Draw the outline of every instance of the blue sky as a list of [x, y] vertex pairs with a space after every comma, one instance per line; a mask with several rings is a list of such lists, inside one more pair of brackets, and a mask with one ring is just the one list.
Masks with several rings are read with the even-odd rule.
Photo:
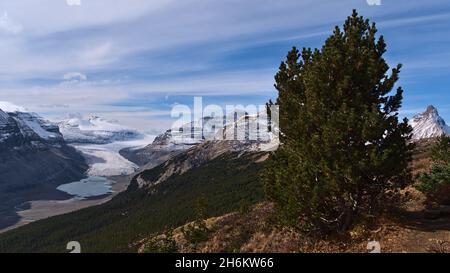
[[386, 58], [391, 65], [401, 62], [404, 66], [399, 84], [405, 89], [405, 99], [401, 114], [407, 116], [423, 111], [428, 104], [434, 104], [446, 120], [450, 121], [450, 1], [446, 0], [381, 0], [381, 5], [369, 6], [366, 0], [168, 0], [81, 0], [81, 5], [68, 5], [66, 0], [1, 0], [0, 8], [0, 99], [24, 106], [49, 118], [62, 118], [70, 113], [102, 116], [147, 131], [162, 131], [175, 120], [170, 118], [170, 109], [177, 103], [192, 104], [194, 96], [203, 96], [204, 104], [260, 104], [276, 96], [273, 77], [281, 61], [291, 47], [320, 47], [335, 25], [341, 25], [354, 8], [377, 24], [380, 33], [385, 36], [388, 46]]

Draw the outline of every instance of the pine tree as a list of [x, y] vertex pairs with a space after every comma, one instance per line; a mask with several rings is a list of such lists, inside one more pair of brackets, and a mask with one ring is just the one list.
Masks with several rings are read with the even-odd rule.
[[383, 58], [386, 49], [386, 45], [382, 36], [377, 38], [377, 27], [354, 12], [346, 21], [342, 31], [338, 26], [321, 49], [304, 48], [301, 53], [295, 47], [288, 53], [286, 61], [282, 62], [275, 78], [278, 97], [276, 104], [280, 106], [279, 119], [282, 145], [271, 157], [269, 164], [263, 175], [266, 193], [269, 200], [275, 202], [280, 220], [286, 224], [322, 231], [345, 231], [359, 216], [376, 214], [380, 209], [380, 204], [386, 191], [397, 189], [411, 180], [408, 166], [412, 147], [408, 142], [411, 131], [406, 119], [401, 123], [398, 119], [398, 111], [401, 106], [403, 92], [401, 88], [392, 91], [398, 79], [401, 65], [392, 69], [389, 76], [389, 66]]
[[415, 187], [427, 195], [428, 201], [446, 204], [450, 204], [450, 136], [443, 136], [439, 137], [432, 149], [432, 164], [430, 172], [421, 174], [418, 178], [419, 182]]
[[434, 164], [439, 165], [445, 165], [450, 164], [450, 137], [446, 135], [441, 135], [437, 140], [436, 144], [433, 146], [432, 151], [432, 160]]

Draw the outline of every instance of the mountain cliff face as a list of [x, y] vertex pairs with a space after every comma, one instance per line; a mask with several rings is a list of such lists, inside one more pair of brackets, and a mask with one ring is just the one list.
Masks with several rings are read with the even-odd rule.
[[82, 156], [73, 148], [66, 144], [57, 126], [43, 119], [38, 114], [23, 112], [22, 108], [3, 107], [6, 111], [0, 110], [0, 228], [17, 220], [14, 211], [14, 207], [24, 202], [44, 198], [50, 198], [58, 185], [78, 180], [83, 177], [87, 167]]
[[426, 111], [420, 114], [414, 116], [409, 122], [413, 129], [413, 140], [418, 140], [428, 138], [432, 138], [444, 135], [444, 134], [449, 135], [450, 133], [450, 128], [440, 116], [437, 110], [434, 106], [431, 105], [427, 107]]

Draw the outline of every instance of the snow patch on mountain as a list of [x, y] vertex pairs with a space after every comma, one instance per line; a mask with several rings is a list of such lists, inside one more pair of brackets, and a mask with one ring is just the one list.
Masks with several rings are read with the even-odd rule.
[[63, 139], [58, 127], [54, 124], [44, 119], [37, 114], [36, 113], [26, 112], [26, 108], [12, 104], [12, 103], [2, 101], [0, 104], [0, 142], [5, 142], [9, 140], [12, 143], [16, 143], [17, 145], [21, 145], [26, 142], [39, 146], [46, 145], [43, 143], [56, 145], [56, 143], [61, 143]]
[[68, 119], [58, 122], [60, 130], [63, 135], [65, 140], [70, 143], [97, 144], [105, 144], [117, 141], [124, 141], [144, 137], [138, 131], [104, 119], [96, 116], [92, 116], [85, 119], [80, 116], [73, 116]]
[[7, 124], [8, 123], [9, 115], [3, 111], [2, 111], [0, 107], [0, 126], [3, 126]]
[[[205, 139], [209, 139], [210, 137], [215, 135], [218, 130], [223, 126], [223, 117], [204, 117], [204, 118], [188, 123], [178, 125], [180, 127], [176, 129], [169, 129], [164, 133], [156, 137], [153, 143], [154, 146], [165, 146], [166, 148], [181, 149], [186, 149], [203, 142]], [[174, 126], [175, 128], [178, 126]]]
[[[241, 115], [234, 118], [225, 119], [222, 117], [205, 117], [201, 120], [185, 124], [178, 129], [176, 128], [168, 130], [164, 133], [157, 136], [151, 144], [139, 149], [124, 149], [120, 151], [120, 154], [129, 160], [139, 165], [144, 169], [149, 169], [154, 167], [187, 150], [209, 142], [214, 142], [214, 146], [220, 145], [224, 150], [235, 151], [273, 151], [279, 148], [279, 140], [278, 135], [267, 131], [267, 117], [263, 114], [259, 115]], [[206, 145], [202, 147], [209, 148], [212, 146]]]
[[231, 141], [242, 142], [247, 149], [252, 146], [248, 145], [253, 143], [255, 147], [250, 149], [258, 150], [262, 148], [260, 144], [268, 144], [271, 146], [278, 146], [278, 138], [272, 132], [268, 132], [267, 128], [268, 122], [267, 117], [264, 113], [257, 115], [245, 115], [241, 113], [236, 118], [222, 117], [207, 117], [184, 125], [178, 130], [171, 129], [156, 137], [151, 146], [169, 149], [187, 149], [193, 146], [206, 141], [226, 140]]
[[16, 105], [10, 102], [4, 101], [0, 101], [0, 109], [4, 111], [5, 112], [9, 113], [20, 112], [27, 112], [27, 109], [23, 107]]
[[277, 149], [279, 145], [279, 137], [272, 132], [269, 132], [267, 115], [263, 114], [258, 115], [245, 115], [240, 117], [235, 121], [227, 124], [217, 132], [213, 140], [236, 140], [242, 144], [242, 150], [253, 151], [273, 151]]
[[445, 134], [450, 136], [450, 128], [440, 116], [437, 110], [434, 106], [431, 105], [427, 107], [426, 111], [420, 114], [414, 116], [409, 122], [409, 123], [413, 129], [412, 135], [412, 139], [417, 140], [428, 138], [438, 137]]
[[15, 119], [19, 123], [21, 127], [23, 132], [31, 132], [38, 135], [41, 138], [46, 140], [59, 138], [62, 136], [58, 132], [57, 126], [48, 121], [45, 120], [36, 114], [30, 113], [19, 113]]

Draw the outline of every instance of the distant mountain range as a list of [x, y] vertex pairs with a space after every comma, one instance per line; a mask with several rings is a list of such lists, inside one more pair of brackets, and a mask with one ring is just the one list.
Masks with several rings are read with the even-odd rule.
[[258, 128], [249, 124], [256, 124], [256, 115], [242, 115], [233, 122], [223, 122], [223, 118], [204, 117], [200, 123], [200, 120], [183, 125], [183, 130], [174, 132], [170, 129], [163, 133], [157, 136], [151, 144], [143, 148], [137, 149], [129, 148], [121, 150], [120, 154], [129, 160], [147, 169], [154, 167], [166, 161], [176, 155], [197, 146], [212, 148], [212, 145], [200, 145], [203, 143], [212, 141], [222, 149], [227, 149], [230, 151], [267, 151], [274, 150], [278, 147], [279, 141], [275, 135], [269, 132], [264, 131], [262, 125]]
[[[179, 132], [173, 133], [171, 129], [156, 137], [153, 143], [143, 148], [137, 149], [130, 148], [124, 149], [120, 152], [122, 156], [146, 169], [159, 165], [175, 155], [176, 155], [208, 140], [214, 140], [219, 139], [225, 135], [229, 136], [238, 135], [245, 135], [246, 138], [259, 140], [247, 141], [236, 141], [233, 146], [233, 151], [238, 149], [250, 151], [267, 151], [275, 149], [278, 145], [278, 140], [273, 134], [262, 132], [256, 138], [257, 130], [247, 127], [248, 121], [254, 119], [256, 116], [242, 116], [234, 122], [226, 124], [222, 127], [216, 129], [212, 134], [209, 129], [207, 136], [198, 137], [193, 140], [194, 132], [203, 132], [203, 128], [209, 128], [211, 122], [215, 122], [213, 118], [207, 117], [203, 119], [202, 128], [198, 121], [183, 127], [188, 128], [187, 132]], [[412, 135], [412, 139], [415, 140], [438, 137], [444, 134], [450, 134], [450, 128], [439, 115], [437, 109], [433, 106], [429, 106], [424, 113], [415, 115], [409, 122], [413, 129]]]

